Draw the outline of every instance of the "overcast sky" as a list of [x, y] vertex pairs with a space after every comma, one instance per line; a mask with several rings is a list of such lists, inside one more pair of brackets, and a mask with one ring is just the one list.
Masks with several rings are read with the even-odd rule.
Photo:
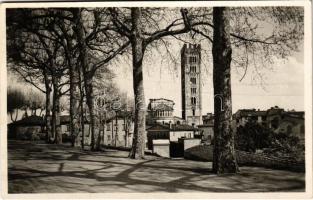
[[[263, 69], [261, 72], [264, 78], [264, 82], [263, 86], [259, 81], [252, 80], [255, 75], [255, 71], [250, 65], [244, 79], [240, 82], [241, 75], [236, 73], [236, 69], [232, 68], [232, 85], [233, 113], [240, 109], [245, 109], [254, 108], [264, 110], [277, 105], [282, 108], [287, 109], [304, 110], [304, 72], [303, 47], [300, 52], [295, 52], [286, 60], [276, 60], [275, 64], [272, 66], [273, 70]], [[174, 63], [162, 62], [162, 58], [166, 55], [161, 55], [156, 52], [152, 52], [152, 56], [144, 60], [144, 81], [146, 104], [148, 104], [150, 98], [166, 98], [175, 101], [175, 116], [181, 116], [181, 98], [180, 49], [184, 43], [176, 42], [176, 46], [173, 54], [177, 57], [178, 63], [175, 67]], [[212, 68], [212, 63], [209, 61], [206, 65], [202, 64], [202, 113], [213, 112], [213, 91]], [[115, 81], [123, 91], [127, 92], [129, 97], [133, 97], [132, 80], [132, 71], [129, 62], [113, 67], [116, 74]], [[201, 53], [209, 54], [210, 51]]]

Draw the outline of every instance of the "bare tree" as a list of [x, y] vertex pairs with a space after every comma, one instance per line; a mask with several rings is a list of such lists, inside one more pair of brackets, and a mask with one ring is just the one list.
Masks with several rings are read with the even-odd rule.
[[[91, 125], [91, 150], [100, 150], [100, 143], [95, 140], [100, 137], [96, 135], [95, 129], [96, 123], [94, 101], [94, 77], [97, 71], [100, 70], [118, 55], [123, 53], [129, 44], [125, 39], [119, 37], [115, 34], [110, 33], [109, 30], [112, 29], [111, 25], [111, 21], [107, 20], [108, 12], [104, 9], [84, 9], [78, 8], [73, 11], [75, 22], [75, 31], [77, 39], [77, 47], [79, 54], [78, 61], [82, 69], [83, 79], [87, 105], [89, 109], [89, 113]], [[86, 35], [85, 30], [88, 30]]]
[[[43, 18], [42, 16], [47, 15], [51, 10], [39, 9], [16, 9], [7, 12], [8, 31], [10, 32], [8, 40], [8, 54], [10, 70], [12, 70], [37, 89], [46, 94], [46, 115], [47, 137], [47, 141], [51, 142], [51, 137], [58, 136], [58, 142], [61, 142], [59, 118], [60, 113], [59, 106], [59, 99], [66, 91], [62, 91], [63, 86], [67, 84], [65, 77], [66, 67], [64, 63], [63, 52], [62, 47], [51, 30], [54, 19]], [[50, 101], [50, 95], [53, 88], [52, 117], [50, 117], [51, 104]]]
[[117, 32], [122, 36], [128, 38], [131, 44], [132, 54], [133, 78], [133, 86], [136, 106], [134, 119], [135, 121], [134, 134], [132, 148], [129, 157], [132, 158], [144, 158], [145, 138], [145, 103], [142, 65], [146, 49], [150, 44], [154, 43], [163, 38], [169, 36], [173, 36], [189, 32], [193, 24], [190, 23], [185, 9], [181, 9], [181, 16], [178, 18], [173, 20], [163, 28], [160, 27], [154, 17], [160, 16], [165, 17], [159, 12], [163, 9], [155, 8], [125, 8], [121, 9], [111, 8], [110, 11], [112, 16], [112, 20]]

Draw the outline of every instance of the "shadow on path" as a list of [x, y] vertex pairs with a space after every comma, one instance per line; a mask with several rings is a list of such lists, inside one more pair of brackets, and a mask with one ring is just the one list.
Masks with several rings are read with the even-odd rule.
[[163, 159], [158, 157], [148, 156], [146, 160], [132, 160], [127, 158], [127, 152], [116, 151], [92, 152], [81, 151], [62, 145], [57, 146], [53, 145], [39, 144], [31, 145], [28, 142], [20, 143], [17, 141], [9, 143], [8, 165], [9, 189], [9, 193], [64, 192], [261, 192], [284, 191], [304, 191], [305, 184], [304, 179], [304, 174], [279, 170], [272, 170], [254, 167], [243, 167], [240, 174], [217, 176], [210, 172], [210, 163], [182, 160], [177, 160]]

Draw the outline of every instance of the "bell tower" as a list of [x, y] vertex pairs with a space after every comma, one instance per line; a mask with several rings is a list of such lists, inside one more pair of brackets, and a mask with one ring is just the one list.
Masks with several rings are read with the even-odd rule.
[[181, 50], [181, 73], [182, 107], [182, 118], [186, 121], [188, 125], [196, 126], [202, 124], [202, 120], [201, 89], [201, 48], [200, 44], [184, 44]]

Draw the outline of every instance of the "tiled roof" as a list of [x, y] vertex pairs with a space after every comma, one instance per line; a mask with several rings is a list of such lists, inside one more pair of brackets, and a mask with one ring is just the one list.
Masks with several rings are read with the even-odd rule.
[[162, 131], [160, 130], [176, 131], [197, 131], [198, 129], [189, 125], [185, 124], [173, 124], [170, 128], [170, 125], [168, 124], [156, 124], [154, 125], [149, 128], [147, 128], [148, 132], [150, 130], [158, 131], [158, 130]]
[[171, 102], [175, 102], [173, 100], [162, 98], [158, 98], [156, 99], [150, 99], [149, 98], [150, 102], [155, 101], [161, 101], [159, 100], [163, 101], [162, 100]]
[[255, 116], [265, 116], [267, 115], [267, 111], [263, 111], [252, 109], [240, 109], [242, 110], [238, 110], [235, 114], [236, 117], [240, 117]]
[[170, 106], [164, 103], [161, 103], [157, 105], [152, 109], [154, 110], [169, 111], [173, 111], [173, 107]]

